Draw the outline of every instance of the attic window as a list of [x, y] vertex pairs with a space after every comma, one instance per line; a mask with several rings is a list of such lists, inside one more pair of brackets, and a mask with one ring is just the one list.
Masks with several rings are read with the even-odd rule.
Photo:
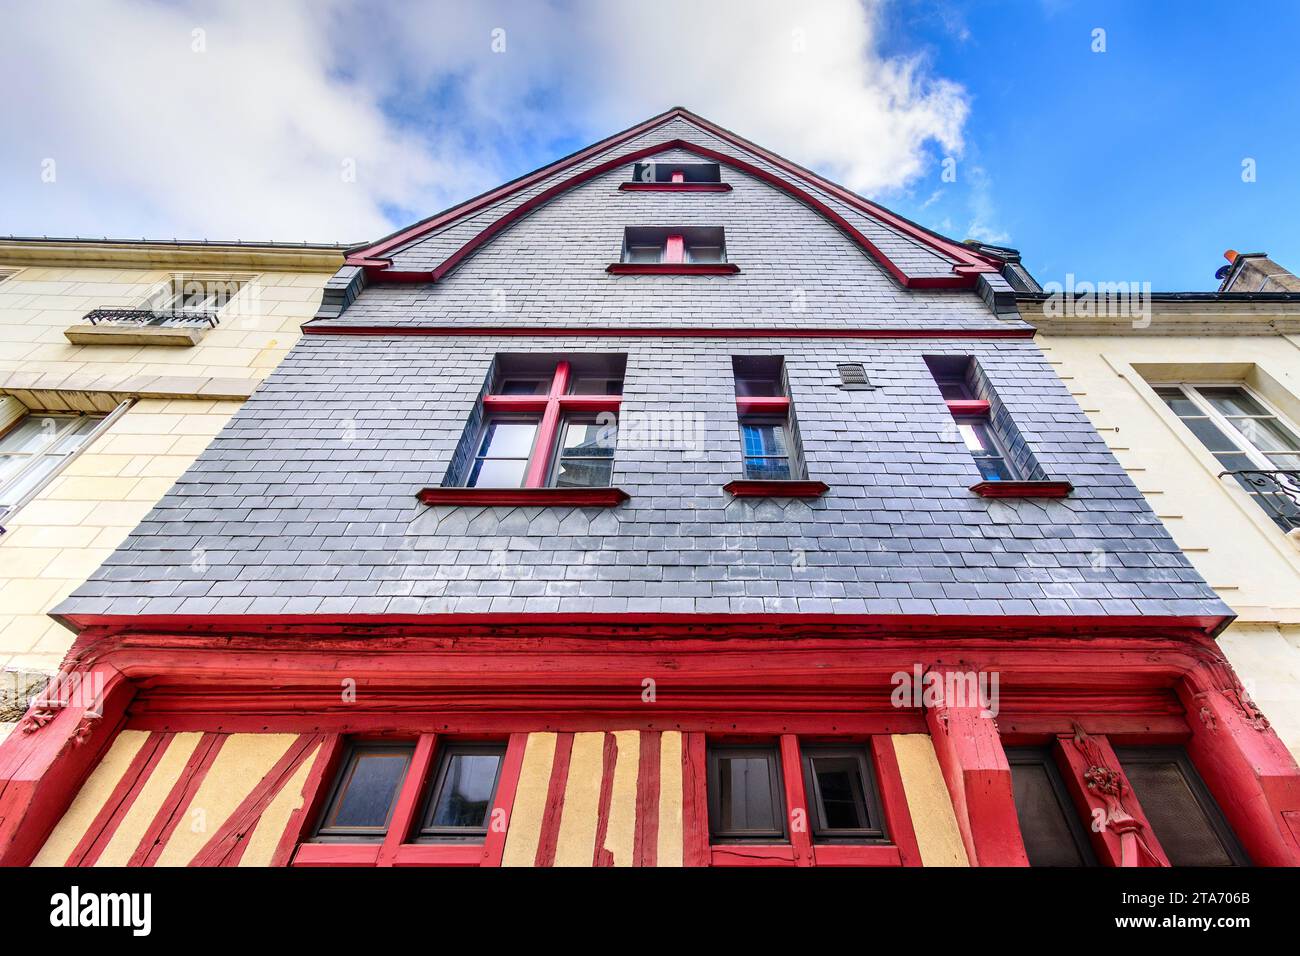
[[724, 232], [721, 227], [627, 227], [620, 262], [610, 265], [606, 271], [617, 274], [697, 274], [712, 275], [738, 272], [739, 268], [728, 263]]
[[636, 183], [669, 183], [686, 184], [721, 183], [719, 163], [678, 163], [658, 161], [634, 163], [632, 181]]

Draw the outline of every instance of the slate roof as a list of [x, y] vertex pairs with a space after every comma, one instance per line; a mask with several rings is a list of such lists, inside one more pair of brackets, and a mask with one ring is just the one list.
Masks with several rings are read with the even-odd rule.
[[[993, 315], [973, 291], [905, 291], [818, 213], [762, 183], [729, 173], [732, 193], [620, 193], [625, 168], [590, 181], [521, 220], [437, 284], [371, 285], [336, 319], [314, 325], [448, 325], [536, 330], [527, 335], [306, 335], [130, 537], [55, 615], [571, 613], [756, 613], [1000, 615], [1225, 615], [1230, 613], [1186, 560], [1031, 339], [781, 337], [791, 327], [951, 330], [1025, 327]], [[497, 353], [626, 353], [627, 367], [613, 482], [632, 496], [618, 508], [423, 506], [414, 493], [444, 480]], [[974, 355], [1047, 477], [1073, 481], [1076, 493], [1064, 500], [988, 500], [966, 490], [980, 478], [922, 357], [929, 355]], [[783, 355], [809, 474], [832, 488], [815, 500], [732, 499], [721, 486], [741, 474], [731, 356]], [[609, 276], [603, 267], [617, 258], [624, 225], [723, 225], [739, 276]], [[772, 327], [775, 338], [546, 335], [547, 327]], [[915, 241], [864, 222], [917, 269], [952, 267]], [[688, 424], [686, 441], [633, 442], [637, 423], [656, 415]], [[446, 231], [410, 244], [394, 260], [428, 263], [450, 245]], [[863, 362], [877, 390], [840, 390], [835, 365]], [[677, 118], [663, 138], [705, 136]]]

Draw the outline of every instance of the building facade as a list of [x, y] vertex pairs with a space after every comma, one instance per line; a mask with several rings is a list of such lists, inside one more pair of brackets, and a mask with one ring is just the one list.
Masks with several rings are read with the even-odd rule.
[[1300, 753], [1300, 302], [1300, 280], [1265, 256], [1229, 252], [1218, 292], [1070, 299], [1026, 292], [1019, 298], [1023, 318], [1039, 327], [1039, 346], [1195, 567], [1238, 616], [1217, 639], [1249, 691], [1293, 754]]
[[324, 284], [343, 262], [340, 249], [326, 246], [0, 238], [0, 545], [0, 731], [7, 733], [26, 709], [26, 701], [58, 670], [74, 636], [47, 613], [81, 584], [147, 514], [297, 340], [301, 323], [316, 311]]
[[301, 340], [156, 507], [54, 615], [77, 634], [57, 690], [40, 699], [0, 752], [0, 861], [48, 865], [877, 866], [1296, 864], [1300, 781], [1294, 761], [1246, 695], [1214, 639], [1233, 614], [1185, 558], [1036, 344], [1002, 257], [936, 235], [684, 110], [675, 109], [348, 255]]

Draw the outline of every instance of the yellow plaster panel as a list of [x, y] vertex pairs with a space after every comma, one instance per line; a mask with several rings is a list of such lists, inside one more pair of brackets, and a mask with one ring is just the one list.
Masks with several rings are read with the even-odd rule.
[[298, 738], [297, 734], [233, 734], [226, 737], [213, 763], [156, 862], [158, 866], [183, 866], [189, 863], [225, 822], [243, 800]]
[[593, 862], [600, 794], [603, 774], [603, 750], [605, 733], [601, 732], [575, 733], [560, 821], [554, 866], [591, 866]]
[[536, 857], [556, 745], [556, 733], [533, 733], [528, 736], [520, 777], [515, 794], [502, 862], [503, 866], [532, 866]]
[[301, 808], [304, 802], [303, 789], [320, 746], [312, 749], [294, 774], [262, 813], [252, 832], [247, 838], [247, 845], [239, 863], [240, 867], [257, 867], [270, 865], [280, 839], [289, 823], [291, 814]]
[[133, 854], [164, 801], [175, 785], [202, 736], [199, 732], [176, 733], [152, 773], [118, 826], [113, 836], [96, 862], [95, 866], [124, 866]]
[[111, 795], [149, 735], [146, 731], [124, 730], [118, 734], [113, 743], [80, 790], [33, 862], [34, 866], [63, 866]]
[[661, 736], [659, 814], [657, 857], [657, 866], [682, 866], [683, 854], [683, 791], [682, 768], [682, 734], [676, 731], [664, 731]]
[[923, 864], [927, 866], [969, 866], [949, 795], [929, 736], [925, 734], [892, 735], [893, 743], [911, 818]]
[[636, 796], [639, 774], [640, 752], [640, 733], [636, 731], [620, 731], [613, 734], [617, 750], [608, 823], [603, 847], [610, 852], [615, 866], [630, 866], [635, 862]]

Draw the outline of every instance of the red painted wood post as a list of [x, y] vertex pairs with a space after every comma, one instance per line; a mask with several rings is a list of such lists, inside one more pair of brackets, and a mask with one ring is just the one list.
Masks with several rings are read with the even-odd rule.
[[1086, 734], [1079, 726], [1074, 733], [1058, 735], [1053, 753], [1065, 784], [1085, 826], [1089, 829], [1090, 841], [1101, 865], [1115, 867], [1170, 866], [1108, 740], [1103, 736]]
[[560, 398], [566, 394], [569, 386], [570, 362], [560, 361], [550, 387], [546, 408], [541, 419], [525, 481], [525, 487], [537, 488], [546, 486], [552, 457], [560, 426], [561, 414]]
[[480, 866], [501, 867], [514, 802], [526, 750], [528, 734], [515, 732], [510, 735], [498, 785], [494, 808], [489, 818], [489, 827], [484, 841]]
[[0, 748], [0, 866], [24, 866], [30, 864], [86, 779], [117, 734], [135, 686], [113, 666], [102, 664], [63, 675], [51, 683]]
[[927, 707], [926, 717], [937, 758], [952, 800], [957, 822], [971, 866], [1028, 866], [1014, 801], [1010, 769], [994, 719], [980, 714], [982, 709], [978, 702], [970, 706], [949, 706], [946, 701]]
[[710, 866], [711, 858], [707, 798], [706, 738], [703, 732], [683, 732], [682, 763], [683, 798], [683, 866], [690, 867]]
[[681, 235], [669, 235], [666, 240], [664, 257], [663, 261], [667, 264], [680, 264], [684, 262], [684, 237]]
[[790, 734], [782, 734], [779, 741], [783, 786], [787, 811], [787, 826], [796, 866], [813, 866], [813, 851], [811, 839], [811, 825], [802, 772], [802, 762], [797, 736]]
[[396, 857], [398, 849], [406, 840], [412, 829], [413, 822], [420, 809], [419, 802], [434, 759], [436, 734], [422, 734], [418, 739], [411, 762], [398, 794], [387, 832], [381, 845], [376, 866], [392, 866]]
[[871, 746], [883, 805], [887, 834], [899, 851], [901, 866], [922, 866], [923, 864], [910, 812], [892, 737], [886, 734], [879, 734], [871, 736]]
[[1254, 865], [1300, 866], [1300, 768], [1243, 688], [1226, 660], [1203, 661], [1179, 683], [1177, 690], [1193, 734], [1186, 750]]

